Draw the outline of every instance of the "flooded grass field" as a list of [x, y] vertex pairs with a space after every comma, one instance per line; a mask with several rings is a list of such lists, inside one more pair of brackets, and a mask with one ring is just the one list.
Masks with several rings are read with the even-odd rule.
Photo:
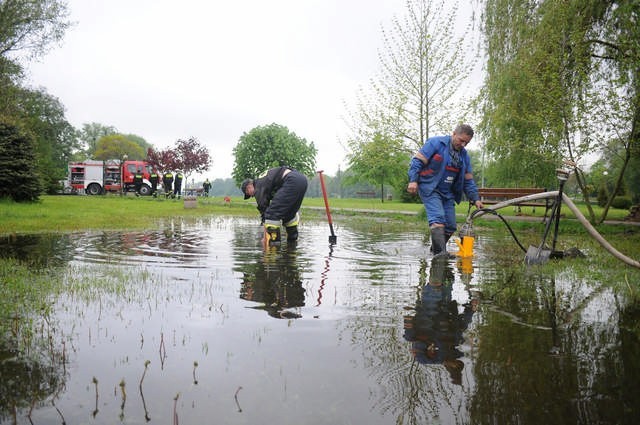
[[215, 217], [188, 221], [166, 221], [160, 231], [106, 232], [18, 236], [0, 242], [1, 255], [22, 258], [60, 272], [66, 289], [51, 300], [51, 312], [36, 320], [29, 335], [20, 330], [0, 342], [0, 424], [9, 424], [479, 424], [632, 424], [640, 415], [637, 398], [640, 393], [640, 341], [627, 325], [638, 321], [638, 312], [628, 311], [625, 298], [600, 281], [577, 276], [567, 268], [525, 267], [515, 244], [490, 232], [478, 236], [473, 259], [431, 259], [422, 231], [391, 229], [373, 220], [365, 226], [336, 226], [337, 244], [329, 245], [327, 223], [302, 223], [299, 242], [262, 251], [256, 220]]

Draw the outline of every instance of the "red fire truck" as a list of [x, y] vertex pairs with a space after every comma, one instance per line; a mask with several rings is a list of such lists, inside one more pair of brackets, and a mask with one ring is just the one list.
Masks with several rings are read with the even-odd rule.
[[119, 192], [134, 191], [134, 176], [137, 171], [141, 170], [143, 174], [143, 183], [139, 193], [142, 195], [150, 195], [151, 191], [151, 185], [149, 181], [149, 176], [153, 167], [148, 162], [131, 160], [124, 161], [110, 160], [103, 161], [97, 160], [87, 160], [79, 162], [70, 162], [68, 165], [68, 178], [67, 185], [73, 193], [84, 193], [90, 195], [94, 195], [103, 194], [107, 192]]

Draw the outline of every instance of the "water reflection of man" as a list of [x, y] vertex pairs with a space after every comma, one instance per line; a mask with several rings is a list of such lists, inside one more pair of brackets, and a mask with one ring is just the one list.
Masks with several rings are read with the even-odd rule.
[[454, 275], [446, 257], [433, 257], [429, 274], [429, 280], [422, 290], [421, 295], [416, 304], [415, 316], [404, 316], [404, 338], [412, 343], [411, 350], [416, 360], [422, 364], [443, 364], [449, 373], [453, 383], [460, 386], [462, 376], [463, 362], [459, 359], [464, 354], [456, 348], [464, 341], [463, 334], [470, 322], [476, 305], [476, 300], [464, 304], [462, 314], [458, 310], [458, 303], [452, 299], [452, 290]]
[[280, 252], [272, 250], [265, 253], [262, 261], [255, 264], [255, 269], [244, 273], [240, 297], [245, 300], [263, 304], [255, 308], [265, 310], [271, 316], [276, 318], [295, 319], [302, 317], [297, 308], [305, 305], [305, 291], [303, 287], [299, 268], [296, 261], [295, 248], [290, 248]]

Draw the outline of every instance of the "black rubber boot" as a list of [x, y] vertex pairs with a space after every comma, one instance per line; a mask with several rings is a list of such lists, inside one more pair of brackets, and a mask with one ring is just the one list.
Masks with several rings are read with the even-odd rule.
[[286, 227], [287, 237], [287, 241], [297, 241], [298, 237], [298, 231], [297, 226], [288, 226]]
[[431, 230], [432, 251], [434, 255], [446, 254], [446, 240], [444, 231], [444, 227], [432, 227]]
[[445, 247], [446, 249], [446, 245], [450, 239], [452, 235], [452, 233], [445, 233]]

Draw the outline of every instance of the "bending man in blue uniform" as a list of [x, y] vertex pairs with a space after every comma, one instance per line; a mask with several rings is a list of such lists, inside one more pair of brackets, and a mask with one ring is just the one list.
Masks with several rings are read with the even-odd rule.
[[438, 136], [429, 138], [424, 145], [414, 156], [411, 160], [408, 172], [409, 182], [407, 191], [412, 194], [418, 193], [424, 205], [429, 223], [432, 244], [431, 249], [434, 255], [446, 253], [446, 243], [456, 230], [456, 223], [455, 204], [460, 204], [463, 192], [477, 208], [482, 208], [483, 204], [479, 199], [478, 189], [473, 177], [470, 158], [465, 148], [472, 138], [474, 133], [472, 128], [466, 124], [461, 124], [456, 127], [451, 136]]
[[287, 241], [297, 241], [298, 235], [299, 209], [307, 189], [307, 178], [299, 172], [287, 166], [282, 166], [269, 170], [260, 177], [255, 179], [245, 179], [241, 186], [245, 201], [255, 195], [258, 209], [260, 213], [265, 232], [265, 243], [272, 244], [280, 242], [280, 225], [284, 224], [287, 234]]

